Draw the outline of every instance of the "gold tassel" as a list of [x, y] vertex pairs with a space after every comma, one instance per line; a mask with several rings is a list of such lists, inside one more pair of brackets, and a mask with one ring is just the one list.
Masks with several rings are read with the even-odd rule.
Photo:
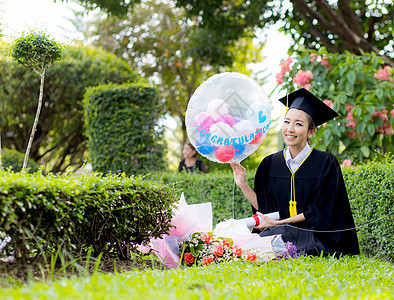
[[296, 216], [297, 214], [297, 210], [296, 206], [297, 202], [295, 201], [291, 201], [289, 202], [290, 204], [289, 209], [290, 213], [290, 217]]
[[289, 203], [289, 207], [290, 217], [296, 216], [297, 214], [297, 209], [296, 207], [297, 203], [295, 200], [295, 182], [294, 177], [295, 173], [292, 173], [291, 180], [291, 195]]

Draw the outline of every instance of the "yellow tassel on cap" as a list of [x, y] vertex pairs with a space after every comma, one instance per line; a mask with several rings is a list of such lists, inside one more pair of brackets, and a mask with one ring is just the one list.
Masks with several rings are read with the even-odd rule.
[[286, 108], [285, 115], [286, 115], [289, 109], [288, 102], [288, 98], [289, 94], [287, 94]]

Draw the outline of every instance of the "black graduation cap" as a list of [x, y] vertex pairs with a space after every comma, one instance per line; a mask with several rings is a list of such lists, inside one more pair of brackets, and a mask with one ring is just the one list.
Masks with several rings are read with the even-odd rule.
[[317, 97], [313, 94], [304, 88], [299, 89], [278, 100], [285, 105], [288, 109], [293, 108], [301, 110], [309, 114], [312, 118], [316, 127], [338, 116], [338, 114]]

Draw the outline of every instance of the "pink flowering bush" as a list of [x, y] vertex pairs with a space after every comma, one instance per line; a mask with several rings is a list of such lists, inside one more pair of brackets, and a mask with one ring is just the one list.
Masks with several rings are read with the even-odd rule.
[[313, 79], [313, 73], [309, 70], [305, 71], [301, 70], [299, 70], [293, 79], [293, 83], [295, 83], [299, 88], [301, 87], [303, 87], [308, 90], [313, 86], [310, 83], [311, 79]]
[[289, 57], [285, 60], [284, 60], [280, 63], [281, 69], [281, 71], [276, 75], [276, 79], [278, 84], [279, 85], [283, 83], [283, 79], [286, 73], [289, 73], [291, 70], [290, 65], [293, 61], [294, 60], [290, 57]]
[[379, 72], [374, 73], [374, 77], [379, 80], [385, 81], [390, 80], [388, 81], [393, 81], [393, 76], [391, 72], [391, 68], [390, 66], [386, 66], [383, 68], [381, 68], [377, 71]]
[[282, 61], [281, 70], [277, 75], [277, 81], [279, 89], [291, 92], [302, 87], [306, 88], [323, 100], [326, 104], [338, 112], [339, 116], [335, 121], [324, 124], [316, 133], [312, 139], [312, 144], [319, 149], [332, 152], [342, 160], [349, 159], [353, 162], [366, 160], [378, 156], [377, 152], [385, 153], [389, 152], [394, 153], [394, 68], [384, 65], [384, 61], [374, 53], [364, 53], [361, 57], [351, 53], [341, 54], [328, 53], [323, 46], [319, 51], [312, 51], [308, 50]]

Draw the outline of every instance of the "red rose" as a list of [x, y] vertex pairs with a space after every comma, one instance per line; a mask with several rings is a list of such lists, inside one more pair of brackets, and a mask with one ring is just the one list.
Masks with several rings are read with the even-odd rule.
[[239, 257], [242, 255], [242, 249], [237, 245], [233, 245], [235, 246], [232, 246], [233, 255]]
[[231, 247], [230, 243], [226, 240], [224, 240], [222, 241], [223, 247], [226, 246], [229, 248]]
[[203, 265], [207, 265], [213, 262], [213, 258], [211, 257], [204, 257], [203, 260]]
[[208, 234], [204, 236], [204, 240], [206, 244], [210, 244], [212, 241], [212, 237]]
[[184, 256], [184, 260], [186, 264], [190, 264], [194, 263], [195, 257], [190, 253], [185, 253]]
[[219, 247], [218, 245], [214, 251], [214, 254], [216, 257], [224, 255], [223, 254], [224, 250], [222, 246], [220, 244]]
[[250, 253], [247, 254], [246, 261], [250, 260], [248, 261], [254, 262], [257, 258], [257, 254], [255, 253], [248, 252]]

